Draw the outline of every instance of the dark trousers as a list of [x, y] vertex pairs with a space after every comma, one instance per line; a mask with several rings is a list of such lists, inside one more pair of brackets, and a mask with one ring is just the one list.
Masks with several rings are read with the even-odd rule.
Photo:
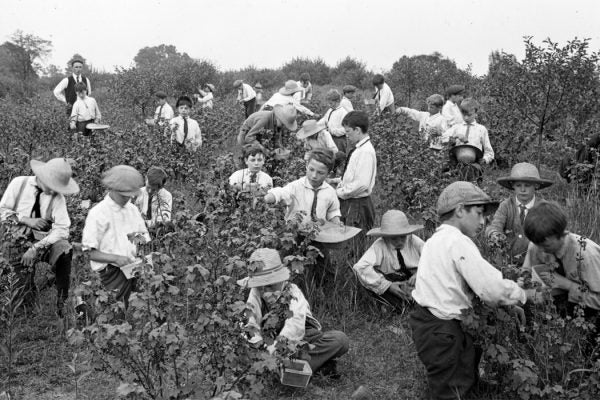
[[82, 121], [77, 121], [76, 123], [76, 127], [75, 131], [77, 132], [81, 132], [84, 136], [89, 136], [92, 134], [92, 130], [87, 128], [87, 124], [92, 123], [94, 122], [93, 118], [92, 120]]
[[436, 317], [426, 308], [416, 305], [415, 310], [410, 316], [409, 323], [413, 332], [413, 339], [420, 359], [426, 367], [431, 397], [435, 399], [453, 399], [462, 398], [478, 382], [478, 367], [481, 355], [481, 350], [475, 347], [472, 337], [463, 331], [460, 322], [456, 320], [443, 320]]
[[343, 152], [345, 155], [347, 152], [347, 138], [345, 135], [340, 137], [332, 135], [332, 138], [337, 147], [339, 152]]
[[397, 272], [392, 272], [394, 273], [384, 274], [384, 275], [387, 280], [393, 283], [402, 283], [401, 287], [404, 293], [404, 297], [399, 297], [391, 293], [388, 288], [383, 294], [379, 295], [374, 292], [369, 291], [374, 297], [382, 299], [384, 303], [388, 303], [395, 308], [400, 310], [404, 309], [413, 302], [411, 296], [411, 292], [413, 288], [409, 286], [407, 281], [410, 277], [410, 275], [406, 276], [405, 274]]
[[255, 112], [256, 104], [256, 98], [252, 98], [252, 99], [245, 102], [244, 101], [245, 113], [245, 117], [247, 118], [252, 114]]
[[126, 308], [128, 308], [128, 300], [135, 286], [135, 278], [131, 279], [127, 279], [125, 275], [119, 267], [109, 264], [106, 268], [100, 271], [100, 276], [102, 284], [105, 288], [116, 292], [116, 300], [124, 302]]
[[310, 358], [308, 362], [313, 372], [317, 371], [325, 362], [338, 358], [348, 352], [349, 346], [349, 340], [343, 332], [334, 330], [322, 332], [321, 330], [311, 329], [307, 329], [303, 339], [314, 347], [308, 351]]
[[374, 226], [375, 214], [374, 206], [370, 196], [359, 198], [355, 198], [340, 200], [340, 209], [344, 223], [349, 226], [357, 227], [362, 229], [364, 234]]

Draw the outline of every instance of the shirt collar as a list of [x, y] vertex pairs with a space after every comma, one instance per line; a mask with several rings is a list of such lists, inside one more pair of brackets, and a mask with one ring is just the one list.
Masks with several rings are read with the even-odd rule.
[[522, 205], [524, 205], [528, 211], [530, 209], [534, 206], [535, 202], [535, 196], [533, 197], [531, 201], [526, 204], [522, 204], [515, 195], [515, 199], [517, 207], [519, 207]]
[[120, 211], [126, 208], [127, 206], [131, 201], [131, 200], [128, 202], [122, 207], [118, 204], [111, 198], [109, 193], [107, 193], [105, 197], [105, 201], [107, 201], [108, 206], [112, 209], [116, 211]]
[[83, 77], [84, 76], [80, 75], [79, 76], [75, 74], [76, 73], [72, 73], [73, 78], [74, 78], [76, 81], [78, 77], [80, 77], [83, 81]]
[[368, 141], [370, 140], [370, 136], [367, 136], [358, 142], [355, 146], [356, 150], [357, 149], [363, 145]]
[[318, 188], [315, 188], [311, 185], [306, 176], [304, 177], [302, 182], [305, 187], [310, 189], [313, 190], [320, 190], [325, 188], [327, 184], [328, 183], [324, 181]]
[[556, 257], [561, 260], [565, 258], [568, 249], [571, 248], [575, 248], [570, 242], [574, 240], [575, 239], [571, 233], [566, 231], [565, 238], [562, 245], [558, 251], [556, 252], [555, 257]]

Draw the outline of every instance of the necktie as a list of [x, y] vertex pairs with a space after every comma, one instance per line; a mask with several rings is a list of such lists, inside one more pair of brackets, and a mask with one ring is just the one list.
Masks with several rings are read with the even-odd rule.
[[311, 208], [311, 219], [312, 221], [316, 221], [317, 219], [317, 214], [316, 216], [317, 208], [317, 198], [319, 189], [312, 189], [313, 193], [314, 193]]
[[559, 275], [566, 276], [566, 274], [563, 263], [561, 259], [555, 256], [555, 258], [558, 264], [558, 268], [556, 268], [555, 272], [559, 274]]
[[348, 153], [348, 155], [347, 155], [344, 167], [342, 174], [342, 176], [344, 175], [346, 171], [351, 157], [353, 153], [356, 149], [356, 147], [353, 147]]
[[408, 279], [411, 275], [407, 267], [406, 266], [403, 256], [401, 252], [401, 249], [396, 249], [397, 258], [400, 265], [400, 272], [403, 276], [404, 274], [404, 279]]
[[522, 226], [523, 226], [526, 215], [527, 208], [525, 205], [521, 204], [519, 204], [520, 213], [519, 216], [520, 222]]
[[149, 194], [148, 198], [147, 209], [147, 218], [148, 220], [152, 220], [152, 202], [154, 195], [154, 193], [150, 194]]
[[468, 143], [469, 141], [469, 135], [470, 129], [472, 125], [471, 123], [467, 123], [467, 127], [465, 135], [465, 143]]
[[165, 104], [162, 104], [159, 109], [158, 116], [159, 119], [162, 119], [162, 112], [164, 105]]
[[188, 128], [187, 117], [183, 117], [184, 123], [184, 128], [183, 126], [184, 134], [183, 143], [187, 139], [188, 133]]
[[40, 188], [36, 186], [36, 195], [34, 204], [30, 215], [34, 218], [41, 218], [40, 201], [40, 196], [42, 192]]
[[257, 172], [251, 172], [250, 177], [250, 183], [256, 183], [257, 179]]

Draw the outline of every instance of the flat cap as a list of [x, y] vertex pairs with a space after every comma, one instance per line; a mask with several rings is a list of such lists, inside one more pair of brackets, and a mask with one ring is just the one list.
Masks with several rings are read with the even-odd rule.
[[102, 184], [109, 189], [118, 192], [123, 195], [128, 196], [134, 196], [138, 194], [140, 190], [144, 185], [144, 179], [141, 173], [131, 166], [123, 165], [118, 165], [106, 171], [102, 179]]
[[446, 214], [461, 205], [467, 206], [470, 205], [481, 205], [485, 207], [485, 213], [488, 214], [493, 211], [494, 211], [498, 204], [498, 202], [491, 199], [482, 189], [470, 182], [462, 181], [457, 181], [447, 186], [440, 195], [437, 202], [437, 212], [439, 216]]

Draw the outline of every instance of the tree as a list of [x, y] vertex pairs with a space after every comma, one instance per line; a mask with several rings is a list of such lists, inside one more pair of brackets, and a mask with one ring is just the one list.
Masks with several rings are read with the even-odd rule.
[[359, 87], [364, 87], [368, 84], [370, 75], [366, 68], [366, 64], [349, 56], [346, 57], [346, 58], [338, 62], [336, 66], [331, 71], [331, 83], [340, 86], [350, 84]]
[[162, 44], [158, 46], [147, 47], [140, 49], [134, 59], [137, 68], [152, 68], [158, 65], [162, 65], [166, 64], [173, 65], [183, 61], [189, 61], [192, 59], [185, 53], [179, 53], [175, 46]]
[[16, 60], [21, 69], [19, 73], [21, 80], [25, 81], [32, 77], [37, 77], [37, 73], [43, 69], [41, 62], [50, 54], [52, 47], [52, 42], [31, 34], [27, 34], [20, 30], [17, 30], [10, 38], [10, 43], [22, 49], [22, 52], [18, 52], [12, 53], [17, 57]]
[[292, 79], [299, 80], [301, 74], [306, 72], [310, 74], [311, 82], [318, 85], [324, 85], [330, 83], [330, 79], [331, 71], [329, 66], [320, 58], [313, 59], [305, 58], [293, 58], [292, 60], [283, 65], [282, 70], [287, 79]]

